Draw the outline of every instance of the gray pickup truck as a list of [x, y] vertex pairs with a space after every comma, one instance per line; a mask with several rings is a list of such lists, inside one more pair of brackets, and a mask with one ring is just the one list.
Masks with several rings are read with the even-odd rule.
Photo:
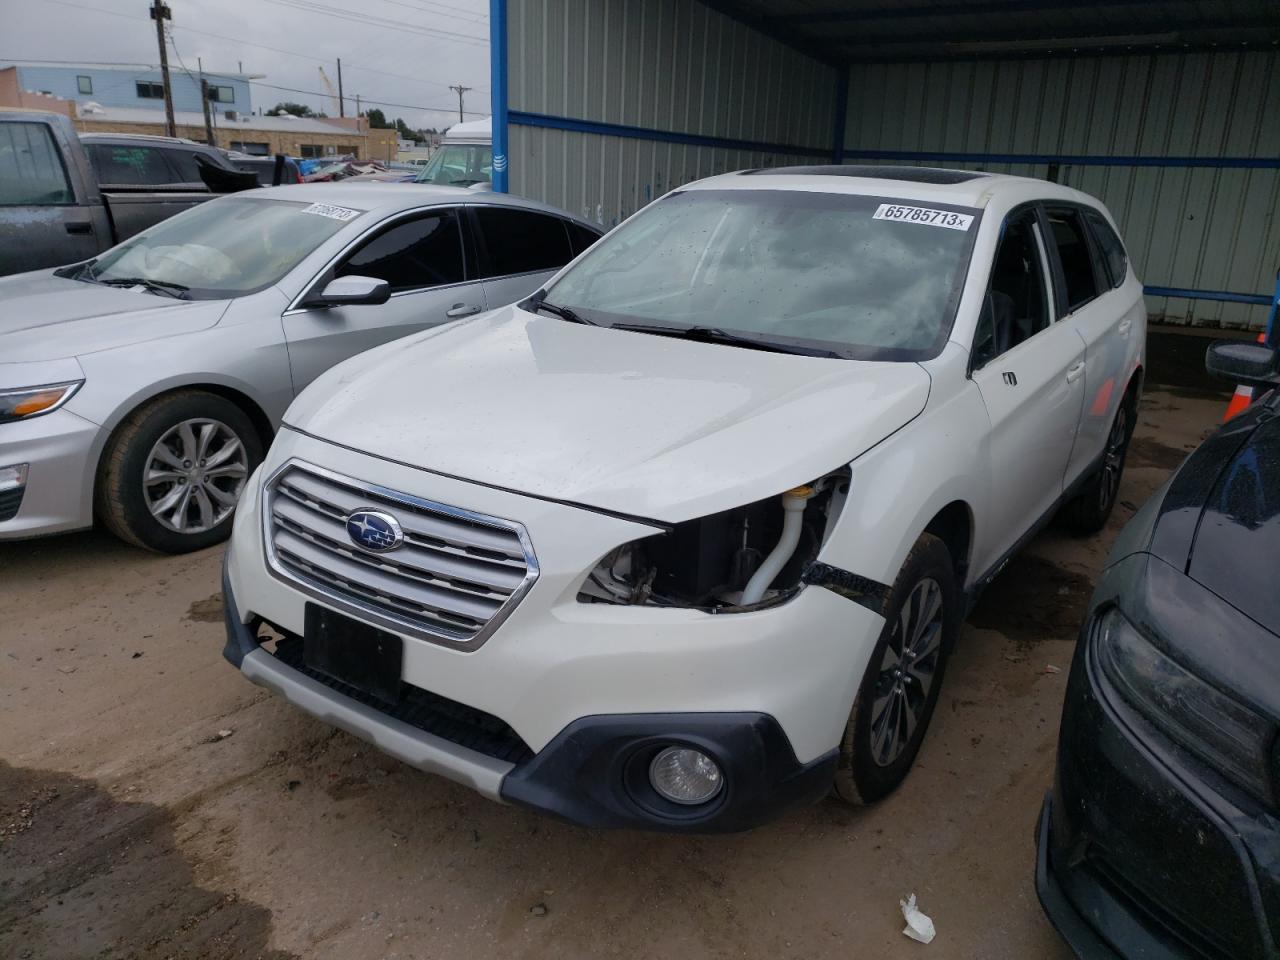
[[258, 186], [257, 176], [237, 169], [216, 149], [190, 141], [168, 138], [105, 134], [78, 135], [69, 117], [51, 113], [11, 109], [0, 111], [0, 276], [85, 260], [154, 224], [216, 195]]

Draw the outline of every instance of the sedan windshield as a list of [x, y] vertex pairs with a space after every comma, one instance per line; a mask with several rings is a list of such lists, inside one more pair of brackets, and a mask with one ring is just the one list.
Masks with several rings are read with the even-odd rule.
[[237, 196], [210, 201], [162, 222], [104, 253], [73, 276], [79, 280], [118, 285], [136, 284], [192, 299], [221, 299], [247, 295], [277, 283], [304, 258], [360, 212], [330, 205]]
[[488, 144], [455, 144], [442, 145], [426, 166], [415, 178], [415, 182], [442, 185], [467, 186], [491, 181], [492, 150]]
[[696, 191], [673, 194], [645, 210], [602, 239], [546, 292], [546, 302], [569, 309], [588, 322], [625, 326], [638, 324], [669, 329], [744, 334], [756, 341], [811, 348], [851, 359], [922, 360], [938, 355], [950, 332], [980, 217], [978, 209], [845, 194], [772, 190]]

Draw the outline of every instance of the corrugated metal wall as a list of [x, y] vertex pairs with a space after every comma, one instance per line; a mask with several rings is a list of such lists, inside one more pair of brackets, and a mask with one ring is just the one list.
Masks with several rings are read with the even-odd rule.
[[[692, 0], [509, 0], [509, 106], [512, 111], [676, 133], [831, 150], [837, 71]], [[728, 170], [814, 161], [814, 157], [769, 150], [734, 150], [513, 124], [509, 127], [510, 191], [558, 205], [610, 227], [678, 184]]]
[[[852, 68], [846, 143], [852, 160], [863, 151], [1147, 157], [1280, 157], [1280, 51], [1081, 58], [1077, 59], [865, 65]], [[1165, 166], [1092, 166], [1063, 164], [1057, 180], [1100, 197], [1117, 218], [1142, 279], [1147, 285], [1270, 295], [1280, 263], [1280, 170]], [[1265, 321], [1267, 307], [1209, 301], [1150, 297], [1148, 310], [1171, 321], [1258, 327]], [[1046, 177], [1048, 165], [963, 164], [999, 172]]]

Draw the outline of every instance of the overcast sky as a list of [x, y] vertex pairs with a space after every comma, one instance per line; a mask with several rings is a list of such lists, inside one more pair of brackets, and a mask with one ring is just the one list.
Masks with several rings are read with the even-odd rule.
[[[342, 58], [347, 115], [354, 114], [354, 96], [359, 93], [365, 106], [378, 106], [391, 119], [399, 115], [412, 127], [443, 127], [457, 121], [457, 94], [448, 88], [453, 83], [475, 88], [465, 95], [467, 120], [490, 114], [487, 0], [167, 0], [172, 13], [171, 70], [181, 69], [177, 58], [193, 73], [201, 57], [206, 73], [221, 71], [266, 74], [253, 88], [253, 107], [266, 109], [287, 99], [336, 115], [336, 105], [326, 94], [318, 69], [322, 67], [336, 88], [336, 58]], [[147, 0], [0, 0], [0, 65], [9, 60], [99, 62], [158, 65], [158, 49]], [[268, 85], [310, 92], [275, 89]]]

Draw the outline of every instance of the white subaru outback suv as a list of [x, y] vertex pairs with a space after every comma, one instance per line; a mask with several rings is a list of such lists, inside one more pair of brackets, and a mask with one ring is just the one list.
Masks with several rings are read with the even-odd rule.
[[1141, 288], [1105, 208], [1089, 196], [1048, 182], [965, 171], [847, 166], [746, 171], [688, 184], [633, 216], [524, 302], [385, 345], [335, 367], [300, 395], [239, 505], [225, 571], [227, 658], [252, 681], [415, 766], [467, 784], [485, 795], [591, 825], [678, 830], [740, 830], [833, 790], [850, 802], [874, 802], [902, 782], [922, 742], [966, 606], [1035, 530], [1058, 510], [1081, 533], [1100, 529], [1114, 502], [1141, 386], [1146, 320]]

